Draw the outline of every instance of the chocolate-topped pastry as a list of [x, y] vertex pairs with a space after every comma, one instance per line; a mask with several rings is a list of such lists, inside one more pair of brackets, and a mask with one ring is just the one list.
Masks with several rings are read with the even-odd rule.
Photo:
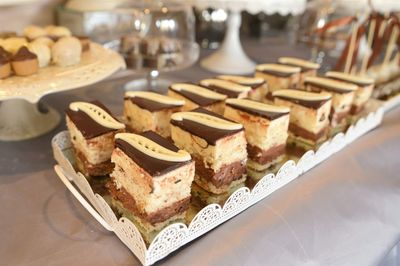
[[33, 53], [29, 51], [27, 47], [23, 46], [25, 47], [20, 48], [18, 52], [13, 56], [11, 60], [12, 64], [12, 67], [16, 75], [21, 76], [28, 76], [37, 73], [39, 68], [39, 62], [37, 56]]
[[1, 45], [5, 50], [14, 55], [15, 54], [23, 47], [28, 45], [28, 42], [26, 38], [22, 37], [9, 37], [11, 38], [7, 38], [2, 41]]
[[141, 38], [136, 34], [129, 34], [121, 37], [120, 50], [122, 53], [127, 54], [133, 54], [137, 55], [140, 53], [141, 43]]
[[181, 110], [186, 101], [151, 92], [139, 91], [129, 91], [125, 93], [124, 104], [124, 116], [129, 130], [138, 133], [150, 130], [154, 131], [164, 137], [170, 137], [170, 127], [169, 122], [172, 114]]
[[276, 165], [284, 159], [286, 143], [288, 135], [289, 117], [290, 108], [286, 107], [267, 104], [245, 99], [227, 99], [224, 115], [228, 119], [238, 122], [244, 126], [247, 143], [248, 160], [247, 165], [248, 174], [255, 178], [263, 176], [263, 171]]
[[328, 93], [318, 93], [295, 90], [281, 90], [273, 92], [274, 101], [276, 105], [290, 107], [290, 111], [289, 134], [288, 143], [305, 149], [314, 148], [319, 144], [326, 140], [329, 127], [329, 117], [332, 101], [332, 96]]
[[11, 74], [11, 62], [10, 57], [11, 59], [11, 54], [9, 53], [0, 46], [0, 79], [3, 79], [9, 77]]
[[196, 171], [195, 180], [196, 184], [205, 190], [214, 194], [223, 194], [230, 190], [231, 188], [243, 183], [246, 178], [246, 163], [247, 159], [246, 142], [243, 126], [214, 113], [202, 108], [198, 108], [190, 112], [184, 112], [174, 113], [171, 117], [171, 135], [172, 139], [177, 146], [189, 152], [196, 163]]
[[175, 83], [170, 86], [168, 90], [168, 95], [174, 98], [180, 99], [185, 101], [185, 105], [183, 107], [182, 111], [190, 111], [199, 107], [202, 107], [208, 110], [222, 115], [224, 108], [224, 101], [227, 97], [226, 95], [215, 92], [194, 84], [188, 83]]
[[115, 166], [114, 170], [111, 174], [111, 180], [107, 185], [112, 197], [111, 206], [121, 214], [132, 220], [141, 233], [146, 243], [149, 244], [160, 230], [174, 222], [184, 222], [184, 217], [189, 205], [191, 195], [190, 190], [194, 178], [195, 166], [189, 153], [179, 149], [169, 141], [152, 131], [148, 131], [141, 134], [120, 133], [115, 136], [115, 148], [112, 154], [111, 159]]
[[234, 75], [220, 75], [215, 78], [225, 80], [239, 84], [243, 86], [247, 86], [251, 87], [251, 90], [248, 95], [248, 98], [258, 101], [262, 101], [266, 94], [268, 88], [267, 83], [263, 78], [257, 77], [238, 76]]
[[227, 98], [247, 98], [249, 94], [249, 92], [253, 89], [249, 86], [245, 86], [240, 84], [225, 80], [217, 79], [204, 79], [199, 82], [201, 86], [207, 87], [209, 89], [221, 94], [223, 94], [227, 96]]
[[349, 113], [354, 97], [355, 91], [357, 90], [357, 86], [353, 84], [328, 78], [316, 77], [307, 77], [305, 80], [305, 88], [307, 91], [320, 92], [326, 92], [332, 94], [332, 103], [330, 115], [330, 124], [334, 133], [342, 130], [347, 126], [346, 118]]
[[282, 64], [301, 68], [299, 86], [300, 89], [302, 89], [304, 85], [304, 81], [306, 77], [315, 76], [317, 75], [317, 72], [321, 65], [307, 60], [291, 57], [280, 57], [278, 60], [279, 63]]
[[350, 113], [352, 115], [357, 115], [363, 110], [365, 105], [371, 96], [372, 92], [374, 88], [374, 79], [345, 73], [341, 72], [335, 72], [331, 71], [326, 73], [326, 76], [333, 79], [353, 84], [357, 86], [357, 90], [355, 92], [354, 98], [351, 106]]
[[255, 76], [263, 78], [268, 84], [268, 91], [263, 101], [269, 102], [273, 102], [272, 93], [275, 91], [287, 89], [294, 89], [298, 88], [300, 80], [300, 76], [301, 68], [299, 67], [288, 66], [279, 64], [261, 64], [256, 67], [256, 71]]
[[66, 111], [66, 121], [75, 155], [77, 163], [77, 169], [86, 176], [101, 176], [109, 174], [112, 170], [114, 166], [110, 160], [112, 151], [114, 147], [114, 138], [115, 134], [124, 131], [125, 125], [119, 122], [104, 105], [97, 101], [89, 103], [87, 102], [75, 102], [71, 103]]

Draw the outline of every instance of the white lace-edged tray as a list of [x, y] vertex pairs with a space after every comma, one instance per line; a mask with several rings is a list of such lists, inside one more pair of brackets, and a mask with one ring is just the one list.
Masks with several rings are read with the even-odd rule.
[[78, 65], [69, 67], [61, 67], [53, 65], [45, 68], [40, 69], [38, 73], [27, 77], [13, 76], [6, 79], [0, 80], [0, 101], [12, 99], [23, 99], [31, 103], [36, 103], [44, 96], [48, 94], [82, 87], [93, 84], [106, 78], [121, 69], [126, 69], [125, 62], [121, 56], [116, 52], [105, 48], [99, 44], [91, 43], [90, 51], [83, 53], [81, 61]]
[[59, 163], [54, 167], [57, 175], [83, 206], [109, 231], [113, 231], [128, 248], [133, 252], [143, 265], [151, 265], [165, 257], [172, 252], [209, 231], [240, 213], [298, 177], [343, 148], [361, 136], [379, 125], [383, 119], [384, 110], [377, 101], [371, 100], [368, 109], [370, 113], [357, 121], [355, 125], [350, 126], [345, 134], [340, 133], [324, 143], [316, 152], [308, 151], [297, 162], [290, 160], [283, 164], [276, 175], [270, 174], [265, 176], [251, 189], [243, 187], [235, 191], [229, 198], [223, 206], [216, 204], [211, 204], [203, 208], [194, 218], [188, 226], [182, 223], [172, 224], [161, 231], [147, 248], [139, 231], [131, 221], [123, 217], [118, 220], [114, 213], [104, 199], [99, 195], [94, 193], [86, 178], [82, 174], [75, 171], [71, 163], [73, 156], [71, 145], [67, 131], [60, 132], [51, 140], [55, 159]]
[[400, 93], [398, 93], [398, 94], [392, 97], [391, 97], [385, 101], [381, 101], [383, 102], [383, 108], [385, 113], [396, 107], [400, 105]]

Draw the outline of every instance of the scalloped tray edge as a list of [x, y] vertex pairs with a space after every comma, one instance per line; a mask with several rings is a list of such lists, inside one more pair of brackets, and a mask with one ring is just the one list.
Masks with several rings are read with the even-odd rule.
[[[292, 160], [287, 161], [279, 170], [276, 175], [269, 174], [260, 179], [252, 190], [246, 187], [240, 188], [233, 193], [222, 207], [217, 204], [211, 204], [203, 208], [194, 218], [188, 226], [181, 223], [172, 224], [161, 231], [147, 248], [141, 235], [133, 223], [124, 217], [118, 220], [109, 206], [101, 196], [94, 193], [85, 177], [80, 173], [76, 173], [70, 161], [71, 155], [67, 152], [71, 147], [67, 131], [60, 132], [52, 139], [52, 144], [54, 156], [62, 173], [55, 171], [63, 181], [62, 176], [66, 177], [76, 185], [80, 191], [104, 220], [98, 222], [105, 222], [112, 230], [129, 249], [133, 252], [143, 265], [151, 265], [165, 257], [169, 254], [235, 216], [265, 198], [273, 192], [284, 186], [323, 161], [369, 131], [375, 128], [381, 123], [385, 109], [380, 106], [377, 110], [358, 120], [356, 124], [349, 127], [345, 134], [339, 133], [322, 145], [316, 152], [308, 151], [296, 163]], [[81, 204], [89, 211], [85, 204]]]

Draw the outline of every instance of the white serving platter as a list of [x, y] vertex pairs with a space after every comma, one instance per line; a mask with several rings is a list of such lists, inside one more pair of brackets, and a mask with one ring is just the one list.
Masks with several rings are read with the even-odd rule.
[[71, 192], [92, 215], [98, 221], [108, 230], [114, 232], [120, 239], [144, 265], [151, 265], [165, 257], [169, 254], [242, 212], [253, 205], [287, 184], [342, 149], [361, 136], [379, 125], [383, 119], [384, 110], [377, 101], [370, 101], [368, 109], [372, 111], [363, 118], [359, 119], [355, 125], [350, 126], [346, 133], [340, 133], [324, 143], [316, 152], [308, 151], [296, 162], [292, 160], [285, 162], [276, 174], [269, 174], [265, 176], [251, 189], [244, 187], [237, 190], [232, 194], [223, 206], [216, 204], [211, 204], [203, 208], [194, 218], [189, 225], [178, 223], [172, 224], [161, 231], [147, 248], [139, 231], [131, 221], [123, 217], [118, 220], [114, 213], [104, 199], [99, 195], [94, 193], [86, 178], [81, 173], [77, 173], [73, 167], [74, 156], [67, 131], [61, 132], [54, 137], [52, 141], [54, 156], [58, 164], [54, 167], [58, 176]]

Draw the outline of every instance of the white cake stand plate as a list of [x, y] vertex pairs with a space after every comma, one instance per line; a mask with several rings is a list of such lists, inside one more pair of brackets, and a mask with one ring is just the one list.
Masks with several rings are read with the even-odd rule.
[[54, 66], [47, 67], [39, 70], [37, 74], [27, 77], [22, 77], [14, 76], [0, 81], [0, 141], [18, 141], [33, 138], [45, 134], [57, 126], [60, 121], [60, 115], [53, 109], [38, 101], [45, 95], [87, 86], [102, 80], [119, 70], [125, 68], [125, 62], [119, 54], [113, 51], [104, 48], [100, 45], [92, 43], [91, 50], [83, 55], [80, 64], [72, 67], [65, 68]]
[[230, 14], [227, 21], [227, 30], [224, 41], [218, 51], [201, 61], [201, 66], [206, 69], [217, 73], [236, 74], [248, 74], [254, 72], [255, 64], [245, 53], [240, 42], [241, 11], [246, 11], [253, 14], [264, 12], [267, 14], [271, 14], [278, 13], [282, 15], [292, 14], [296, 15], [302, 13], [306, 7], [306, 0], [185, 0], [185, 3], [188, 3], [200, 9], [212, 8], [229, 10]]

